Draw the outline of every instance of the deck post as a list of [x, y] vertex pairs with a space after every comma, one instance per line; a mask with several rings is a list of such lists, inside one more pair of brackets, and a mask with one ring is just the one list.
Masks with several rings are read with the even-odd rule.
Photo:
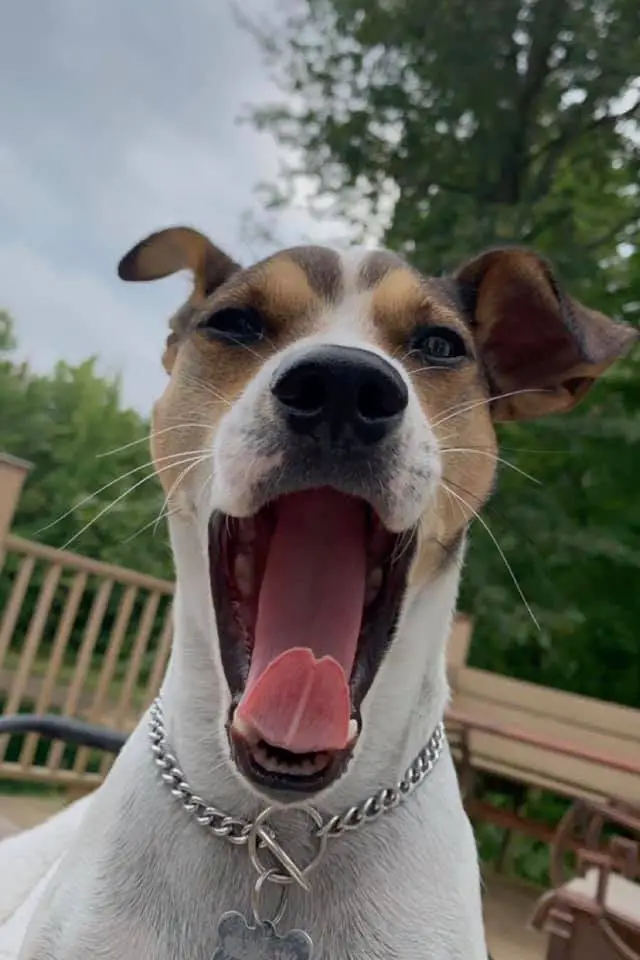
[[6, 536], [10, 533], [14, 517], [20, 498], [24, 483], [33, 466], [31, 463], [0, 451], [0, 560], [3, 552], [3, 546]]

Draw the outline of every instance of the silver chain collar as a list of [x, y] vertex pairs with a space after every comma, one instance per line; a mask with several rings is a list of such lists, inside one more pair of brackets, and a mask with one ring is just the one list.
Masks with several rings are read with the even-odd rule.
[[[433, 770], [441, 755], [446, 742], [444, 723], [439, 721], [429, 740], [394, 787], [382, 788], [363, 802], [325, 820], [316, 809], [308, 805], [293, 808], [306, 814], [310, 821], [310, 836], [317, 844], [313, 859], [303, 867], [299, 867], [280, 845], [275, 829], [268, 820], [276, 812], [283, 813], [283, 807], [268, 806], [252, 821], [226, 815], [193, 792], [167, 741], [161, 697], [157, 697], [151, 706], [148, 726], [151, 749], [164, 781], [172, 794], [196, 821], [215, 835], [236, 845], [248, 847], [250, 861], [258, 875], [252, 894], [252, 907], [256, 923], [262, 923], [259, 907], [260, 894], [265, 882], [282, 885], [282, 896], [276, 914], [270, 922], [275, 925], [283, 916], [285, 904], [285, 887], [294, 881], [309, 891], [308, 874], [322, 859], [329, 839], [351, 832], [393, 810], [411, 796]], [[260, 857], [266, 849], [279, 866], [267, 866]]]

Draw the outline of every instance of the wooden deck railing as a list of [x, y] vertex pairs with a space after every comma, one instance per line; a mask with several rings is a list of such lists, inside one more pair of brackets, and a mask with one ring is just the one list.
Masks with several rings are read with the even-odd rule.
[[[158, 690], [168, 659], [172, 634], [171, 612], [174, 583], [7, 534], [4, 538], [0, 590], [0, 704], [4, 715], [26, 710], [38, 713], [52, 712], [78, 717], [128, 733]], [[94, 787], [106, 774], [112, 758], [95, 754], [87, 748], [67, 749], [60, 743], [49, 744], [34, 733], [20, 738], [0, 737], [0, 776], [54, 783], [82, 790]]]

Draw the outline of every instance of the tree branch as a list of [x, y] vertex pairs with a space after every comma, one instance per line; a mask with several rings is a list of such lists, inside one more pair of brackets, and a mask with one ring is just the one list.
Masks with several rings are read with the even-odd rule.
[[501, 166], [500, 184], [498, 186], [499, 197], [504, 203], [516, 204], [521, 198], [523, 178], [528, 164], [528, 146], [530, 139], [530, 130], [535, 117], [535, 106], [551, 69], [550, 58], [557, 35], [558, 29], [562, 22], [567, 8], [567, 0], [540, 0], [536, 9], [536, 17], [531, 30], [531, 43], [527, 70], [523, 79], [520, 95], [515, 106], [516, 126], [508, 151]]
[[528, 193], [531, 199], [545, 195], [548, 191], [555, 172], [565, 150], [569, 145], [578, 141], [585, 135], [608, 124], [614, 124], [620, 120], [631, 119], [635, 116], [640, 116], [640, 97], [633, 105], [624, 111], [615, 115], [608, 113], [601, 117], [594, 117], [586, 124], [582, 118], [595, 106], [593, 99], [585, 101], [571, 114], [571, 118], [561, 133], [541, 148], [536, 155], [536, 160], [546, 156], [543, 166], [534, 180], [533, 184]]
[[599, 247], [615, 238], [617, 234], [627, 226], [635, 222], [640, 225], [640, 219], [636, 210], [633, 213], [629, 212], [604, 233], [596, 239], [585, 245], [585, 250], [590, 252], [595, 250]]

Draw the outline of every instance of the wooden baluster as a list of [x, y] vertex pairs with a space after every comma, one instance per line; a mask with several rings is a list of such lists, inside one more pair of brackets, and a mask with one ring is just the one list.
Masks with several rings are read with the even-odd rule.
[[[51, 651], [46, 673], [41, 686], [35, 707], [35, 713], [40, 714], [45, 713], [50, 708], [55, 686], [58, 676], [71, 635], [81, 600], [86, 586], [87, 576], [86, 572], [77, 572], [74, 577], [68, 592], [63, 611], [59, 621]], [[19, 759], [19, 763], [25, 768], [33, 764], [39, 738], [37, 734], [29, 734], [25, 739]]]

